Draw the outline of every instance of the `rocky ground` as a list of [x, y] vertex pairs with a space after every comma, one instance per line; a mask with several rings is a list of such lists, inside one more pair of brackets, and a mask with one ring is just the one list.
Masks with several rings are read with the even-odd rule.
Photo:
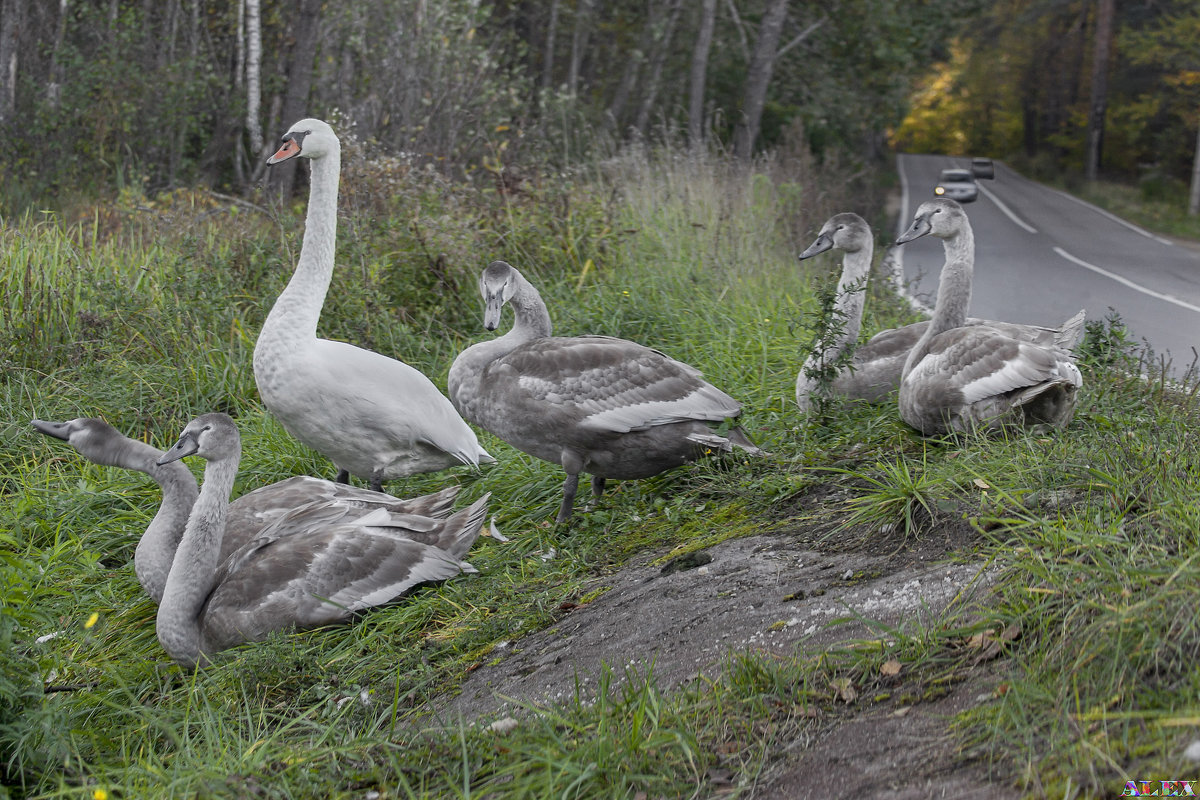
[[[731, 652], [762, 651], [788, 655], [822, 650], [843, 640], [879, 637], [863, 620], [895, 625], [912, 618], [928, 619], [985, 596], [992, 576], [980, 563], [955, 563], [947, 559], [971, 534], [964, 524], [907, 544], [879, 541], [856, 548], [815, 549], [809, 533], [800, 529], [734, 539], [663, 565], [653, 555], [596, 581], [596, 588], [608, 588], [599, 598], [568, 611], [555, 626], [496, 648], [498, 659], [472, 673], [457, 696], [437, 710], [442, 721], [472, 720], [481, 725], [527, 712], [530, 705], [561, 702], [593, 687], [605, 664], [612, 668], [614, 683], [630, 668], [636, 675], [651, 672], [664, 690], [718, 671]], [[1004, 798], [1020, 796], [1009, 784], [992, 781], [980, 768], [964, 761], [947, 734], [950, 717], [972, 704], [990, 701], [995, 681], [985, 661], [940, 698], [907, 706], [897, 702], [860, 703], [820, 727], [820, 733], [784, 743], [750, 795], [761, 798]]]

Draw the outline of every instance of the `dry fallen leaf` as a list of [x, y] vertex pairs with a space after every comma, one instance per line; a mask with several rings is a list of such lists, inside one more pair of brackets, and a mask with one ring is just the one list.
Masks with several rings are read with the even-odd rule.
[[979, 488], [985, 490], [992, 488], [987, 482], [979, 478], [973, 480], [974, 485]]
[[988, 629], [984, 631], [970, 636], [966, 641], [967, 646], [973, 648], [977, 649], [982, 647], [989, 642], [990, 642], [994, 635], [994, 629]]
[[885, 662], [880, 668], [880, 673], [885, 676], [896, 676], [901, 670], [901, 664], [898, 660], [892, 659]]
[[849, 678], [844, 677], [831, 680], [831, 687], [834, 691], [834, 699], [840, 699], [844, 702], [849, 703], [854, 701], [858, 695]]

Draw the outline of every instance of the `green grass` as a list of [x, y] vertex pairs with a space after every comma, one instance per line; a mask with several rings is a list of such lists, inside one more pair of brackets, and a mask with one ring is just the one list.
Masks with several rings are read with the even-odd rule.
[[1200, 217], [1187, 214], [1188, 187], [1178, 182], [1164, 184], [1160, 181], [1148, 180], [1140, 187], [1105, 181], [1085, 183], [1074, 189], [1074, 193], [1084, 199], [1136, 224], [1157, 232], [1200, 241]]
[[[744, 426], [772, 457], [700, 463], [653, 479], [619, 483], [568, 531], [553, 529], [563, 473], [484, 434], [481, 441], [501, 462], [478, 475], [462, 470], [410, 479], [397, 492], [416, 494], [459, 481], [466, 500], [493, 491], [492, 512], [510, 542], [480, 539], [470, 558], [481, 574], [428, 588], [351, 626], [274, 637], [190, 676], [170, 665], [154, 637], [154, 605], [142, 595], [130, 565], [134, 544], [157, 508], [158, 489], [145, 477], [91, 464], [29, 430], [28, 419], [96, 415], [163, 447], [197, 413], [221, 408], [237, 416], [245, 452], [237, 492], [297, 473], [332, 475], [329, 464], [291, 439], [258, 402], [249, 364], [255, 333], [295, 262], [300, 219], [221, 206], [201, 192], [122, 200], [76, 222], [27, 218], [0, 226], [1, 361], [0, 468], [0, 797], [237, 797], [602, 797], [711, 796], [748, 789], [777, 763], [783, 748], [864, 709], [932, 700], [972, 672], [974, 636], [1014, 629], [990, 665], [999, 689], [955, 722], [967, 756], [1035, 796], [1099, 796], [1124, 780], [1187, 775], [1179, 756], [1200, 714], [1197, 623], [1200, 447], [1194, 379], [1182, 387], [1131, 377], [1145, 371], [1116, 319], [1090, 324], [1081, 403], [1073, 426], [1057, 435], [922, 441], [885, 406], [833, 402], [807, 423], [794, 414], [793, 383], [816, 324], [817, 284], [833, 280], [834, 258], [798, 265], [794, 256], [829, 214], [850, 207], [849, 197], [711, 161], [633, 154], [606, 165], [603, 175], [545, 176], [513, 196], [377, 166], [349, 154], [337, 269], [321, 332], [401, 357], [442, 383], [455, 352], [484, 336], [474, 278], [490, 258], [509, 259], [540, 286], [560, 334], [603, 333], [635, 339], [694, 365], [745, 404]], [[990, 602], [873, 630], [872, 637], [788, 658], [732, 652], [718, 675], [667, 692], [650, 672], [609, 675], [568, 702], [533, 709], [508, 733], [432, 725], [423, 706], [496, 657], [496, 645], [557, 622], [563, 603], [595, 599], [606, 574], [647, 551], [668, 558], [753, 532], [799, 528], [827, 546], [913, 548], [951, 530], [962, 544], [954, 556], [991, 564], [995, 577]], [[867, 332], [908, 319], [878, 280], [869, 291]], [[891, 660], [903, 664], [901, 688], [880, 673]]]

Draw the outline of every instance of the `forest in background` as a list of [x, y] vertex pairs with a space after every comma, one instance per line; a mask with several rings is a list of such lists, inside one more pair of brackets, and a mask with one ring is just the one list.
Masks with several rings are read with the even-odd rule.
[[[711, 147], [744, 159], [763, 150], [801, 147], [848, 164], [848, 173], [879, 162], [889, 149], [1002, 157], [1033, 173], [1140, 180], [1152, 194], [1179, 195], [1193, 169], [1200, 118], [1200, 9], [1186, 0], [1040, 0], [895, 2], [884, 0], [373, 0], [345, 4], [302, 0], [0, 0], [0, 127], [9, 146], [0, 167], [0, 209], [55, 206], [129, 187], [152, 192], [195, 183], [241, 195], [261, 183], [264, 155], [290, 123], [306, 115], [321, 116], [386, 154], [439, 166], [447, 175], [490, 174], [505, 187], [536, 163], [561, 164], [610, 154], [626, 142], [651, 140]], [[292, 191], [294, 167], [270, 178], [285, 193]], [[1194, 182], [1192, 203], [1200, 204], [1200, 182]]]
[[963, 30], [947, 57], [920, 81], [912, 98], [913, 109], [892, 140], [897, 147], [910, 151], [960, 153], [1005, 158], [1036, 177], [1106, 178], [1141, 184], [1146, 199], [1184, 199], [1191, 183], [1190, 212], [1200, 211], [1200, 160], [1196, 159], [1200, 130], [1200, 6], [1188, 0], [1006, 0], [987, 5]]
[[[829, 3], [788, 0], [381, 0], [341, 4], [310, 0], [287, 3], [264, 0], [0, 0], [0, 118], [10, 154], [2, 169], [4, 205], [21, 207], [140, 184], [151, 192], [196, 182], [240, 194], [261, 179], [264, 154], [295, 119], [310, 115], [328, 118], [344, 133], [406, 159], [442, 165], [447, 174], [490, 173], [519, 181], [520, 167], [536, 162], [558, 164], [610, 153], [629, 140], [663, 139], [717, 147], [742, 157], [790, 142], [858, 161], [883, 157], [886, 131], [902, 119], [913, 80], [944, 55], [959, 20], [973, 14], [979, 0], [920, 3], [862, 0]], [[292, 179], [285, 169], [278, 179], [287, 191]]]

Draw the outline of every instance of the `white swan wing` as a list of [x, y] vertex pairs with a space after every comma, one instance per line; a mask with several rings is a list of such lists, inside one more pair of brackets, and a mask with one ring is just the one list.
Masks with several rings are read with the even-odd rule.
[[[427, 376], [408, 364], [343, 342], [318, 339], [310, 366], [311, 381], [321, 386], [319, 402], [294, 412], [305, 415], [309, 425], [322, 430], [329, 439], [341, 439], [361, 449], [395, 450], [401, 453], [410, 451], [415, 443], [426, 443], [470, 465], [489, 460], [473, 432], [450, 403]], [[337, 448], [338, 444], [330, 443], [329, 449]]]

